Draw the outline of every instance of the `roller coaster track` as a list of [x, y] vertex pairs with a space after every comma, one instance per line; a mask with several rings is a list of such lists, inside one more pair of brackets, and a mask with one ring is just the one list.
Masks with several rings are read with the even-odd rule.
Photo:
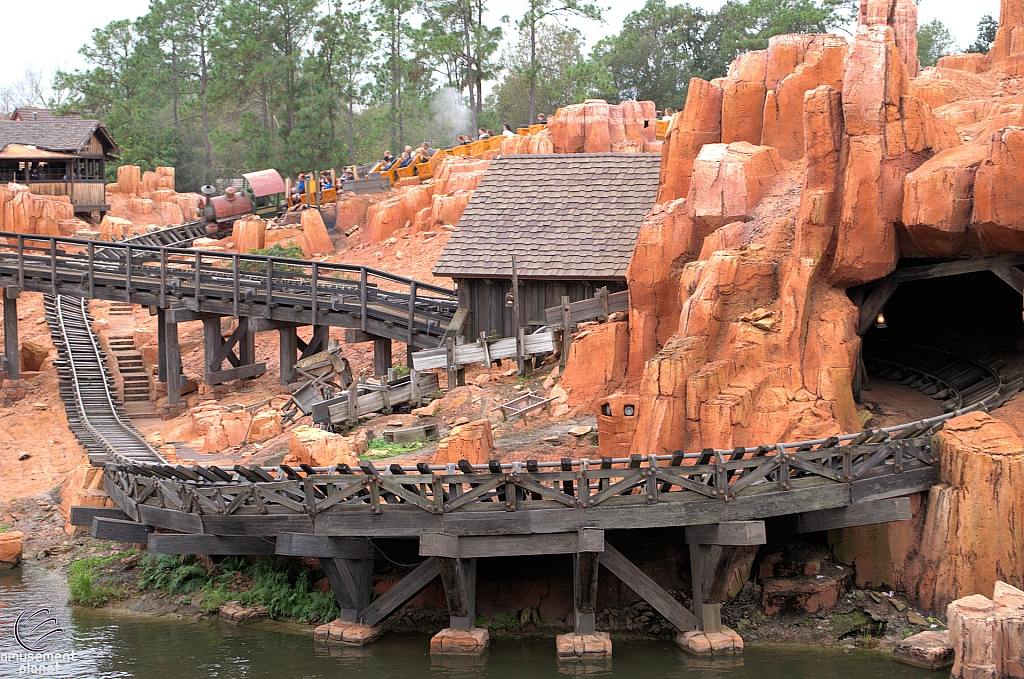
[[166, 460], [133, 428], [113, 387], [111, 378], [107, 373], [97, 337], [92, 330], [87, 301], [83, 299], [46, 295], [44, 299], [47, 320], [59, 358], [54, 362], [59, 374], [61, 396], [64, 401], [70, 428], [87, 453], [93, 465], [111, 462], [125, 464], [165, 464]]

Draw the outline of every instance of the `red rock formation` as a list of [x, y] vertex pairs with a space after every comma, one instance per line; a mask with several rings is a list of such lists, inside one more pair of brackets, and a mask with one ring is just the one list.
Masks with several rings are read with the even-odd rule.
[[941, 69], [947, 69], [964, 71], [976, 74], [984, 73], [990, 70], [991, 64], [989, 57], [987, 55], [975, 53], [967, 53], [944, 56], [938, 59], [936, 66]]
[[900, 50], [903, 62], [907, 67], [910, 77], [916, 77], [921, 68], [917, 58], [918, 42], [916, 37], [918, 24], [917, 7], [914, 0], [861, 0], [859, 22], [860, 26], [889, 26], [893, 29], [896, 45]]
[[936, 155], [906, 177], [901, 236], [901, 250], [912, 256], [943, 257], [962, 251], [967, 242], [967, 231], [972, 212], [976, 172], [987, 154], [987, 149], [978, 143], [947, 150]]
[[236, 247], [237, 253], [247, 254], [255, 250], [266, 248], [266, 222], [258, 218], [253, 219], [241, 219], [235, 222], [233, 229], [233, 237]]
[[974, 595], [952, 602], [947, 609], [950, 638], [956, 656], [951, 673], [957, 679], [1010, 679], [1024, 676], [1024, 592], [1002, 581], [997, 581], [993, 589], [993, 596], [991, 600], [980, 594]]
[[561, 380], [561, 386], [570, 394], [572, 403], [591, 405], [595, 399], [615, 390], [625, 377], [628, 365], [629, 339], [629, 330], [627, 322], [619, 321], [589, 326], [574, 336], [566, 369]]
[[358, 457], [367, 450], [365, 431], [362, 436], [344, 436], [324, 431], [313, 427], [303, 425], [292, 429], [289, 442], [289, 452], [285, 457], [283, 463], [291, 465], [308, 464], [312, 466], [333, 466], [339, 464], [347, 464], [354, 468], [358, 466]]
[[466, 459], [472, 464], [485, 464], [490, 458], [494, 449], [493, 436], [490, 421], [486, 419], [482, 419], [459, 426], [454, 427], [446, 438], [439, 441], [433, 464], [439, 464], [457, 463], [461, 460]]
[[666, 135], [662, 156], [660, 183], [657, 203], [663, 203], [686, 197], [689, 192], [694, 161], [705, 144], [722, 142], [722, 114], [723, 92], [720, 87], [695, 77], [690, 82], [687, 99], [684, 109], [673, 117]]
[[1002, 0], [1000, 10], [999, 25], [994, 43], [988, 55], [993, 69], [1002, 71], [1011, 76], [1018, 76], [1021, 72], [1021, 63], [1024, 56], [1024, 0]]
[[762, 198], [773, 185], [782, 169], [782, 162], [774, 147], [754, 146], [746, 142], [737, 142], [732, 144], [710, 144], [703, 147], [694, 162], [690, 191], [687, 199], [701, 233], [705, 235], [723, 225], [736, 221], [745, 221]]
[[974, 192], [974, 222], [971, 227], [972, 237], [981, 252], [988, 253], [1019, 251], [1024, 247], [1024, 223], [1020, 220], [1024, 212], [1024, 197], [1019, 190], [1018, 185], [1024, 163], [1024, 128], [1008, 127], [992, 135], [985, 157], [978, 168]]
[[302, 233], [301, 244], [304, 254], [307, 258], [320, 254], [329, 254], [334, 252], [334, 247], [328, 234], [319, 210], [311, 209], [302, 212], [300, 228]]

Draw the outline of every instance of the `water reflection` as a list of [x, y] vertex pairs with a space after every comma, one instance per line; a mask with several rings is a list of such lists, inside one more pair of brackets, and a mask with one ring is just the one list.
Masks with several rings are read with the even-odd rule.
[[[613, 659], [596, 661], [562, 660], [555, 658], [554, 640], [496, 641], [481, 655], [473, 657], [430, 656], [427, 635], [390, 635], [363, 648], [314, 643], [310, 630], [269, 622], [242, 627], [214, 620], [196, 620], [68, 609], [66, 604], [67, 590], [61, 574], [29, 566], [11, 571], [0, 571], [0, 655], [19, 651], [12, 629], [19, 613], [26, 609], [47, 607], [66, 633], [48, 645], [51, 652], [74, 653], [74, 661], [60, 666], [59, 671], [38, 676], [55, 676], [70, 679], [187, 679], [206, 677], [213, 679], [356, 679], [360, 677], [398, 679], [551, 679], [606, 677], [621, 679], [874, 679], [935, 677], [933, 673], [896, 664], [883, 654], [858, 652], [848, 656], [836, 650], [801, 647], [748, 648], [744, 656], [726, 659], [696, 659], [670, 643], [615, 643]], [[26, 677], [18, 662], [0, 662], [0, 678]]]

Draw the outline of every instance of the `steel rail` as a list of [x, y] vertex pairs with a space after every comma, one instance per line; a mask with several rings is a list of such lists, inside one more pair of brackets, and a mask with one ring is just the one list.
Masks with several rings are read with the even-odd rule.
[[[67, 365], [71, 375], [71, 383], [79, 416], [83, 425], [94, 439], [105, 447], [113, 459], [119, 462], [132, 464], [147, 463], [166, 464], [167, 462], [145, 438], [120, 417], [115, 398], [110, 389], [103, 358], [95, 336], [88, 322], [87, 301], [78, 297], [77, 301], [79, 319], [71, 319], [65, 315], [65, 300], [69, 304], [76, 304], [65, 297], [57, 296], [45, 301], [53, 306], [53, 312], [56, 323], [56, 331], [60, 333], [61, 343], [65, 349]], [[84, 378], [80, 364], [85, 359], [94, 360], [100, 371], [99, 379], [107, 412], [99, 413], [87, 405], [81, 383]], [[112, 440], [112, 433], [124, 435], [136, 441], [153, 459], [149, 461], [127, 456], [120, 442]], [[115, 432], [104, 433], [101, 426], [93, 420], [101, 415], [112, 418], [117, 428]], [[72, 323], [81, 325], [75, 330], [87, 339], [73, 338]], [[81, 346], [85, 355], [76, 355], [76, 350]]]

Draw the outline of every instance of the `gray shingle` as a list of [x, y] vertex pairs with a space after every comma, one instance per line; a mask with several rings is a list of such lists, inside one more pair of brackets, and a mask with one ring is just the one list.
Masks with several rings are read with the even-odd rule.
[[519, 277], [539, 279], [624, 279], [643, 219], [655, 203], [660, 173], [660, 154], [606, 154], [517, 155], [494, 158], [435, 267], [434, 275], [452, 277], [511, 277], [511, 254], [516, 254]]

